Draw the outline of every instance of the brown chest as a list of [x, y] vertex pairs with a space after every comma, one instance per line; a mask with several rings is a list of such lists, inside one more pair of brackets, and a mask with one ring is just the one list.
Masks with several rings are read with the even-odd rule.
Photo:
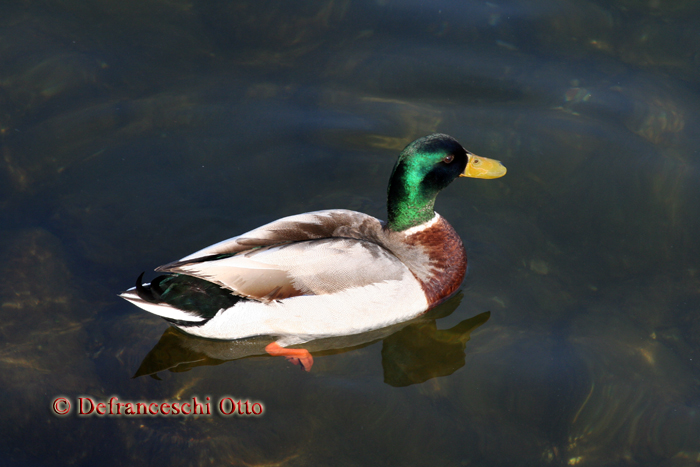
[[416, 277], [421, 284], [431, 307], [436, 305], [457, 291], [465, 276], [467, 264], [467, 256], [462, 242], [459, 236], [449, 223], [441, 217], [431, 226], [406, 238], [408, 244], [422, 249], [427, 260], [425, 267], [427, 273]]

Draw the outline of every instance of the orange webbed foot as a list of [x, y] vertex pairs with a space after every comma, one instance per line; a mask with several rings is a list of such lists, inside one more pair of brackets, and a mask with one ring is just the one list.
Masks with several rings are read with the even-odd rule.
[[282, 347], [275, 342], [274, 342], [264, 347], [267, 353], [273, 356], [283, 356], [290, 362], [296, 365], [300, 365], [302, 369], [308, 372], [310, 371], [313, 364], [313, 358], [307, 349], [290, 349]]

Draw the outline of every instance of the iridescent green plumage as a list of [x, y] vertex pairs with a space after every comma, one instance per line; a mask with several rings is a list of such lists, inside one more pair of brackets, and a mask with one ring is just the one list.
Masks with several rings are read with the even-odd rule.
[[388, 188], [388, 227], [396, 231], [402, 231], [429, 221], [434, 217], [434, 204], [438, 193], [447, 186], [464, 171], [468, 161], [465, 149], [455, 140], [447, 135], [435, 134], [416, 140], [403, 150], [393, 169]]

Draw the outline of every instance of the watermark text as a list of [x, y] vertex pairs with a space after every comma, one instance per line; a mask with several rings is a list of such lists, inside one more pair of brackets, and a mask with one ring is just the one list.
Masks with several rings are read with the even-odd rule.
[[75, 414], [80, 417], [112, 417], [179, 416], [184, 417], [197, 416], [211, 416], [215, 414], [223, 416], [256, 417], [264, 414], [265, 408], [262, 402], [228, 396], [224, 396], [215, 401], [209, 396], [202, 398], [195, 396], [188, 400], [169, 401], [165, 400], [155, 401], [137, 401], [121, 400], [116, 396], [112, 396], [107, 399], [100, 399], [89, 396], [80, 396], [72, 400], [66, 396], [59, 396], [52, 399], [51, 410], [55, 415], [64, 416]]

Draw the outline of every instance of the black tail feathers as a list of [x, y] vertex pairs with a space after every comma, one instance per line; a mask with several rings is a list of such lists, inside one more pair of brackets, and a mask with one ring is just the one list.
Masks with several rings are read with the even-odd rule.
[[143, 280], [144, 272], [142, 272], [136, 282], [136, 290], [139, 297], [145, 301], [152, 303], [158, 303], [162, 302], [161, 298], [162, 290], [160, 287], [160, 283], [166, 276], [161, 275], [157, 277], [148, 285], [143, 285]]
[[204, 318], [212, 318], [220, 309], [227, 309], [246, 299], [236, 295], [229, 290], [211, 282], [191, 276], [178, 274], [166, 275], [160, 275], [153, 279], [150, 284], [143, 284], [143, 272], [136, 281], [136, 293], [143, 300], [150, 303], [164, 303], [173, 307], [195, 313]]

